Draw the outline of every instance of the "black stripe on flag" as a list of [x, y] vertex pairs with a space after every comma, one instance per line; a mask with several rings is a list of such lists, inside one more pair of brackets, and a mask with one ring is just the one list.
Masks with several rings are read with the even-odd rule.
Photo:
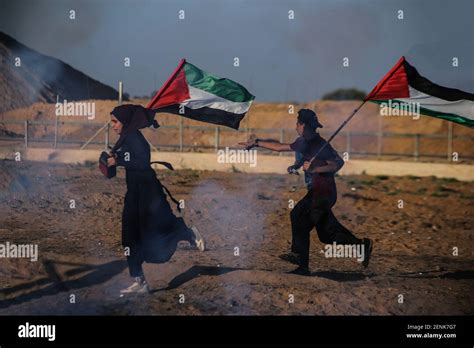
[[[193, 109], [186, 107], [182, 107], [178, 104], [174, 104], [166, 107], [155, 109], [156, 112], [170, 113], [175, 114], [195, 120], [208, 123], [225, 126], [238, 130], [241, 121], [246, 114], [238, 114], [232, 113], [222, 110], [205, 107], [197, 109]], [[185, 113], [180, 113], [180, 107], [184, 112]]]
[[405, 69], [409, 85], [419, 91], [424, 93], [447, 101], [468, 100], [474, 101], [474, 94], [462, 91], [463, 90], [449, 88], [438, 85], [433, 83], [424, 77], [420, 75], [414, 67], [405, 61], [404, 64]]

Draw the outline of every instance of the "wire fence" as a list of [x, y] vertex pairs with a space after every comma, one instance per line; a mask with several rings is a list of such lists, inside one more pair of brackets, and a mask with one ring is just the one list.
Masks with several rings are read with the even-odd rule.
[[[415, 162], [421, 158], [442, 159], [449, 161], [456, 161], [455, 145], [465, 143], [463, 148], [471, 148], [471, 153], [462, 153], [462, 160], [474, 160], [474, 137], [469, 135], [453, 135], [451, 126], [446, 134], [422, 134], [379, 132], [343, 131], [331, 142], [338, 151], [364, 157], [399, 157], [412, 158]], [[25, 147], [36, 146], [57, 148], [64, 147], [83, 149], [87, 147], [98, 146], [107, 149], [111, 147], [110, 136], [110, 123], [105, 124], [94, 122], [59, 121], [57, 117], [55, 121], [35, 121], [1, 120], [0, 124], [10, 127], [4, 129], [0, 141], [22, 141]], [[178, 151], [217, 151], [225, 147], [235, 147], [238, 141], [251, 136], [276, 139], [282, 142], [292, 142], [295, 137], [295, 130], [286, 128], [242, 128], [238, 130], [234, 130], [218, 126], [204, 126], [184, 125], [181, 119], [178, 125], [161, 126], [160, 130], [165, 129], [171, 134], [166, 141], [160, 141], [161, 137], [154, 140], [152, 135], [146, 137], [154, 150], [163, 149]], [[65, 127], [76, 127], [80, 130], [86, 130], [93, 135], [82, 136], [73, 140], [69, 136], [61, 136], [61, 130]], [[328, 137], [331, 133], [321, 132], [323, 137]], [[197, 135], [201, 136], [200, 141], [196, 141]], [[406, 140], [401, 143], [399, 139]]]

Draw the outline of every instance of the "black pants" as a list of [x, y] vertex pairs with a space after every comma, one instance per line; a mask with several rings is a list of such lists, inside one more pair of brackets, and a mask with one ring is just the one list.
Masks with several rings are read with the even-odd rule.
[[313, 200], [313, 191], [308, 191], [305, 197], [297, 203], [291, 212], [292, 238], [292, 245], [291, 250], [296, 253], [300, 254], [301, 260], [301, 266], [308, 267], [309, 261], [310, 233], [313, 228], [316, 228], [319, 239], [322, 243], [329, 244], [335, 242], [338, 244], [361, 244], [363, 241], [357, 238], [336, 219], [331, 209], [336, 200], [335, 196], [329, 199]]
[[168, 262], [176, 250], [178, 242], [182, 240], [191, 241], [192, 235], [182, 218], [176, 217], [173, 213], [159, 181], [156, 177], [155, 172], [151, 169], [144, 171], [138, 171], [126, 170], [127, 189], [122, 216], [122, 244], [126, 252], [130, 275], [134, 277], [143, 275], [142, 266], [143, 262], [160, 263]]

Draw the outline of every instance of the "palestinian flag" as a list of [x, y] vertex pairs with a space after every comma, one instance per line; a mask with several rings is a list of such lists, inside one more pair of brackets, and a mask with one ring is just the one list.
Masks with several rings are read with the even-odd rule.
[[196, 120], [230, 127], [238, 130], [240, 122], [248, 111], [255, 97], [247, 91], [245, 87], [229, 79], [217, 77], [206, 72], [189, 63], [182, 59], [179, 65], [171, 76], [157, 93], [147, 107], [158, 112], [164, 112], [176, 114]]
[[405, 57], [401, 57], [397, 63], [374, 88], [365, 100], [377, 103], [386, 103], [390, 105], [396, 105], [400, 103], [419, 103], [419, 112], [426, 115], [454, 122], [465, 126], [474, 127], [474, 94], [455, 89], [444, 87], [436, 84], [430, 81], [419, 74], [416, 69], [405, 60]]

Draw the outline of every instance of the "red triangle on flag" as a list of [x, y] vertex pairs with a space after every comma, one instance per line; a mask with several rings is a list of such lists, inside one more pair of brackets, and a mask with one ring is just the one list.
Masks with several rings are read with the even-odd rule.
[[160, 89], [147, 106], [147, 108], [152, 109], [156, 109], [176, 104], [178, 104], [183, 101], [190, 98], [189, 90], [186, 78], [184, 67], [186, 60], [182, 59], [178, 66], [162, 87]]
[[374, 88], [365, 99], [365, 101], [372, 100], [384, 100], [402, 98], [409, 98], [408, 78], [405, 69], [405, 58], [403, 55], [396, 64], [392, 68]]

